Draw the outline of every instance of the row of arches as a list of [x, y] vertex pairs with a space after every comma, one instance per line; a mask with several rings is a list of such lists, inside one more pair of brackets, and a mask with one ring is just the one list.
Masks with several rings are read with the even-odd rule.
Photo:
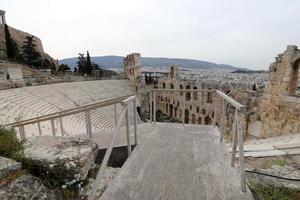
[[[204, 116], [206, 117], [201, 116], [197, 117], [196, 116], [195, 114], [191, 114], [190, 116], [190, 111], [189, 109], [185, 109], [184, 112], [184, 123], [189, 124], [189, 123], [194, 124], [199, 124], [210, 125], [212, 122], [212, 118], [208, 115]], [[182, 120], [183, 116], [182, 115], [182, 109], [179, 108], [178, 105], [174, 107], [173, 104], [166, 104], [165, 107], [166, 112], [170, 118], [173, 118]]]
[[[181, 91], [180, 94], [181, 98], [185, 92], [185, 100], [188, 101], [194, 100], [198, 100], [198, 93], [197, 91], [193, 92], [192, 93], [188, 91], [186, 92]], [[212, 103], [212, 101], [213, 93], [211, 92], [207, 92], [207, 96], [206, 103]], [[196, 90], [198, 89], [195, 85], [192, 89], [190, 85], [188, 85], [184, 88], [186, 89], [189, 90], [194, 89], [192, 90]], [[181, 83], [179, 86], [179, 89], [183, 90], [184, 89], [183, 85]], [[174, 86], [171, 82], [169, 89], [174, 89]], [[163, 89], [166, 89], [166, 85], [163, 81]], [[208, 88], [209, 91], [212, 88]]]

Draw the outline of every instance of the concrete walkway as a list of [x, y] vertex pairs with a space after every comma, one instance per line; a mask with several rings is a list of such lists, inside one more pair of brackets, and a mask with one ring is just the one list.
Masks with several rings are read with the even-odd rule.
[[238, 169], [230, 167], [230, 158], [225, 144], [219, 144], [219, 131], [211, 126], [183, 125], [158, 123], [154, 125], [146, 124], [140, 126], [140, 131], [147, 130], [148, 133], [144, 135], [131, 155], [125, 163], [118, 174], [110, 184], [102, 196], [101, 200], [166, 200], [204, 200], [208, 199], [213, 200], [249, 200], [253, 198], [250, 192], [242, 193], [240, 187], [240, 177]]

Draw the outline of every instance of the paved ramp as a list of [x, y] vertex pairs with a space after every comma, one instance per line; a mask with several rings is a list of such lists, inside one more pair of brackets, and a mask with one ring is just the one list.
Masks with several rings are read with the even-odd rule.
[[204, 200], [208, 199], [215, 200], [235, 200], [247, 200], [253, 199], [250, 192], [242, 193], [240, 189], [240, 176], [237, 168], [231, 168], [229, 155], [225, 144], [219, 144], [219, 134], [217, 130], [211, 126], [182, 125], [176, 124], [165, 124], [162, 123], [154, 125], [142, 125], [138, 131], [148, 130], [152, 130], [144, 136], [129, 158], [125, 163], [116, 177], [110, 184], [102, 196], [101, 200], [180, 200]]

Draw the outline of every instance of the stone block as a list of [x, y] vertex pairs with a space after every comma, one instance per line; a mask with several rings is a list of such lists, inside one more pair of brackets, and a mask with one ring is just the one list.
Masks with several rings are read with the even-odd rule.
[[39, 136], [28, 139], [24, 145], [25, 149], [24, 150], [24, 158], [22, 163], [24, 168], [27, 168], [33, 172], [41, 172], [49, 177], [59, 181], [67, 181], [76, 179], [84, 180], [87, 176], [89, 170], [91, 166], [94, 162], [97, 156], [98, 151], [98, 147], [96, 143], [88, 139], [70, 138], [63, 137], [59, 136]]

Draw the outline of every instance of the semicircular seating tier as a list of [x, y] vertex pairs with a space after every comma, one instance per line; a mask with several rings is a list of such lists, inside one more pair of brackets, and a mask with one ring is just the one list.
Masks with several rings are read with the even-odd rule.
[[[73, 82], [52, 84], [18, 88], [0, 91], [0, 124], [5, 124], [15, 122], [61, 111], [113, 98], [134, 94], [133, 88], [132, 88], [127, 80], [102, 80], [98, 81]], [[108, 106], [91, 111], [92, 130], [95, 132], [102, 130], [109, 130], [115, 128], [114, 106]], [[58, 136], [63, 131], [65, 135], [74, 135], [86, 133], [85, 117], [84, 112], [70, 116], [62, 117], [63, 129], [61, 130], [58, 119], [54, 121]], [[38, 128], [37, 124], [25, 126], [27, 138], [38, 134]], [[52, 134], [50, 121], [41, 122], [42, 135], [47, 135]], [[117, 104], [117, 117], [121, 111], [121, 106]], [[132, 116], [130, 116], [130, 122], [132, 125]]]

